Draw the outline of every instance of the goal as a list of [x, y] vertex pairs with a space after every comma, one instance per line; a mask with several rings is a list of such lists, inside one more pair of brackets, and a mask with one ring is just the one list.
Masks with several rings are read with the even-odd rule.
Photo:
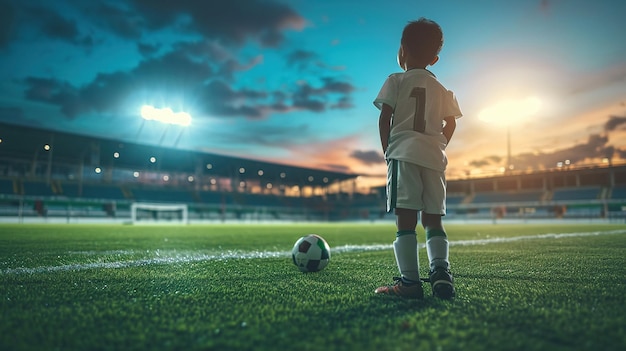
[[169, 204], [147, 203], [131, 203], [131, 220], [133, 224], [188, 224], [188, 206], [185, 204]]

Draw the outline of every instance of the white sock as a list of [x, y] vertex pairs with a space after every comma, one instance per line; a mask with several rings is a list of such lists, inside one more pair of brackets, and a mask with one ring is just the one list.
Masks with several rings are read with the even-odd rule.
[[449, 269], [450, 266], [449, 261], [449, 243], [446, 236], [433, 236], [428, 239], [426, 244], [427, 252], [430, 264], [430, 269], [433, 270], [436, 268], [440, 268]]
[[406, 279], [413, 281], [419, 281], [418, 250], [416, 234], [404, 234], [397, 237], [393, 244], [394, 251], [396, 260], [401, 276]]

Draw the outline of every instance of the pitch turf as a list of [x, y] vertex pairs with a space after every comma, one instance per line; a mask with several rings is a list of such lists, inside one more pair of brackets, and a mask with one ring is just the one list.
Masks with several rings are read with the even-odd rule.
[[[380, 225], [317, 224], [287, 225], [201, 225], [161, 227], [89, 225], [0, 225], [0, 350], [445, 350], [626, 350], [626, 225], [475, 225], [447, 225], [451, 245], [451, 259], [456, 280], [457, 298], [450, 302], [433, 299], [427, 285], [425, 301], [407, 301], [372, 294], [377, 286], [388, 283], [397, 272], [390, 243], [394, 238], [395, 229], [392, 223]], [[322, 272], [303, 274], [292, 264], [288, 253], [298, 237], [310, 233], [320, 234], [330, 243], [332, 254], [330, 265]], [[426, 250], [420, 249], [421, 273], [426, 273]]]

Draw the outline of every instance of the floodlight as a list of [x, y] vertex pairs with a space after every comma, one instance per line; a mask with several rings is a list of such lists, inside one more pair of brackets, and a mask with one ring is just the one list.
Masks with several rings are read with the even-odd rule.
[[190, 114], [185, 112], [174, 112], [170, 107], [164, 108], [156, 108], [152, 106], [148, 105], [141, 106], [141, 115], [143, 119], [148, 120], [152, 120], [160, 122], [166, 124], [171, 124], [183, 126], [187, 126], [191, 125], [191, 121], [192, 119]]

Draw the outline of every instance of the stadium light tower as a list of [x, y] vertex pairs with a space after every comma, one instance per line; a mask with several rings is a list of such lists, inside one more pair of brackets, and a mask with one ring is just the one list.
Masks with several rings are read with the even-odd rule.
[[533, 95], [524, 99], [515, 100], [511, 99], [503, 100], [491, 106], [480, 111], [478, 116], [480, 120], [494, 124], [505, 124], [507, 131], [506, 137], [507, 141], [507, 159], [505, 172], [509, 172], [513, 170], [514, 166], [512, 163], [511, 148], [511, 126], [536, 114], [540, 109], [542, 105], [542, 101]]

